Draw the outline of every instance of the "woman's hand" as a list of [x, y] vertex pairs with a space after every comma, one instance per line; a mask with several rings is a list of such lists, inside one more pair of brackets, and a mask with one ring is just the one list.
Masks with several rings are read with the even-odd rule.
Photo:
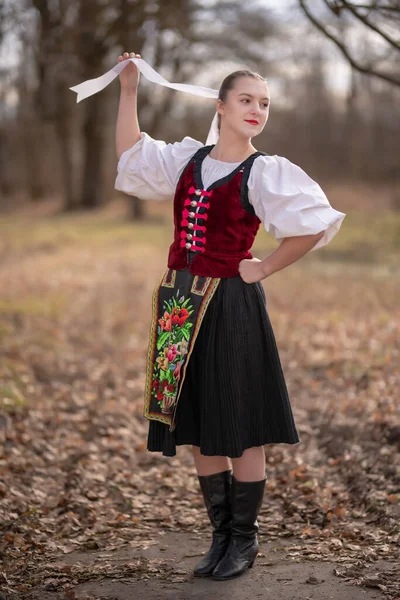
[[262, 261], [256, 258], [246, 259], [242, 260], [239, 264], [239, 273], [244, 282], [249, 284], [254, 283], [260, 281], [266, 277], [263, 268]]
[[[124, 91], [136, 91], [138, 87], [139, 83], [140, 75], [140, 71], [134, 63], [130, 62], [122, 71], [119, 76], [120, 83], [121, 87]], [[118, 62], [121, 62], [127, 59], [132, 58], [140, 58], [142, 57], [138, 54], [126, 52], [118, 57]]]

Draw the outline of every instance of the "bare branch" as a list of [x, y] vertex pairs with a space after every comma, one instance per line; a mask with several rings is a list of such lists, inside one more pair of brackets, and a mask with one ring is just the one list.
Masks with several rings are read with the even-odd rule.
[[361, 9], [372, 10], [384, 11], [393, 12], [399, 14], [400, 14], [400, 7], [390, 6], [379, 6], [375, 3], [376, 4], [358, 4], [356, 5], [352, 4], [353, 7]]
[[368, 66], [360, 64], [351, 54], [349, 50], [342, 41], [328, 31], [320, 21], [311, 13], [306, 5], [306, 0], [299, 0], [300, 6], [307, 17], [313, 24], [320, 31], [338, 47], [351, 66], [356, 70], [367, 75], [374, 76], [394, 85], [400, 86], [400, 79], [397, 78], [389, 73], [380, 72], [375, 70]]
[[345, 0], [341, 0], [343, 7], [347, 8], [351, 13], [365, 25], [378, 34], [389, 44], [399, 51], [400, 47], [399, 42], [397, 42], [389, 36], [382, 30], [368, 20], [368, 17], [362, 15], [358, 13], [356, 8], [350, 3]]

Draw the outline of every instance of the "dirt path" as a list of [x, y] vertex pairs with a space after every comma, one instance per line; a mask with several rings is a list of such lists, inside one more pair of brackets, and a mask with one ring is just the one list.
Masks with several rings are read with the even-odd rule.
[[[158, 600], [212, 600], [217, 597], [222, 600], [250, 600], [255, 599], [292, 600], [362, 600], [382, 598], [380, 591], [372, 588], [363, 588], [348, 584], [333, 573], [334, 568], [340, 568], [339, 563], [299, 561], [286, 555], [286, 548], [296, 541], [262, 542], [259, 556], [253, 568], [239, 578], [225, 582], [195, 578], [190, 574], [194, 566], [208, 546], [205, 536], [171, 532], [159, 536], [159, 540], [146, 549], [135, 551], [127, 547], [111, 552], [78, 553], [74, 552], [55, 562], [62, 569], [80, 565], [94, 572], [99, 561], [112, 563], [119, 572], [118, 578], [99, 576], [98, 580], [75, 585], [69, 595], [46, 591], [42, 588], [35, 591], [32, 596], [36, 600], [53, 600], [67, 598], [79, 600], [131, 600], [135, 599]], [[393, 568], [393, 563], [380, 561], [373, 566], [374, 571]], [[135, 568], [136, 574], [121, 575], [129, 565]], [[148, 577], [140, 580], [140, 566], [146, 567]]]

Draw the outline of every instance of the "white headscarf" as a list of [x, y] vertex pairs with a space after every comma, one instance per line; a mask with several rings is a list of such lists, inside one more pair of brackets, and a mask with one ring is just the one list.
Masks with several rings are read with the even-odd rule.
[[[95, 79], [88, 80], [68, 89], [77, 93], [77, 103], [102, 90], [114, 80], [128, 64], [131, 60], [145, 77], [150, 81], [166, 87], [198, 96], [207, 98], [218, 99], [218, 90], [201, 86], [188, 84], [170, 83], [150, 66], [143, 58], [128, 58], [114, 66], [110, 71]], [[216, 113], [213, 118], [206, 142], [206, 145], [215, 144], [218, 140], [219, 136], [218, 127], [218, 118]]]

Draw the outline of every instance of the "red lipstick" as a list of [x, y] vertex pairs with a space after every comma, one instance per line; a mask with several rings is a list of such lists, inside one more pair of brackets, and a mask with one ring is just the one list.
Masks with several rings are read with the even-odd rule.
[[254, 125], [258, 125], [258, 121], [254, 120], [245, 120], [246, 122], [251, 124]]

